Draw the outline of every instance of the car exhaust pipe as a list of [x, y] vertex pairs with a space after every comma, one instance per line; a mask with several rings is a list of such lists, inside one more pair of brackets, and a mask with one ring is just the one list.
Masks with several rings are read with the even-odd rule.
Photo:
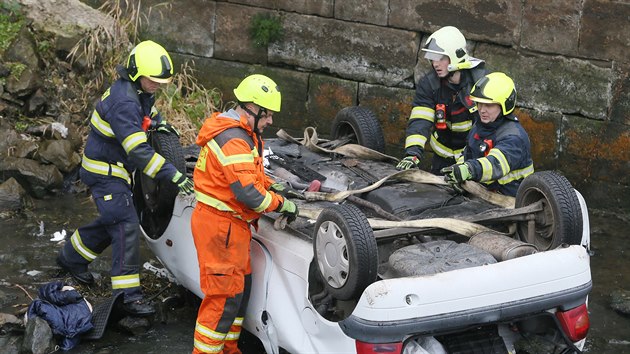
[[536, 253], [538, 252], [538, 248], [535, 245], [523, 242], [499, 233], [488, 231], [484, 231], [474, 235], [469, 239], [468, 243], [489, 253], [498, 261], [502, 261]]

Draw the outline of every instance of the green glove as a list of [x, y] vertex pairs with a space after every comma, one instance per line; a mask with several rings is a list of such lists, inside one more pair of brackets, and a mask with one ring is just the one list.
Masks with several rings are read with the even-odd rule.
[[296, 204], [290, 200], [285, 198], [284, 201], [277, 210], [277, 211], [286, 216], [287, 216], [287, 222], [290, 223], [296, 220], [297, 217], [299, 212]]
[[463, 182], [471, 179], [472, 177], [468, 164], [462, 163], [464, 164], [457, 164], [446, 167], [440, 170], [441, 173], [444, 174], [445, 181], [451, 184], [459, 184]]
[[186, 176], [181, 173], [182, 172], [177, 171], [175, 175], [173, 176], [172, 181], [174, 183], [178, 186], [180, 193], [182, 193], [185, 195], [189, 195], [193, 193], [194, 191], [194, 185], [193, 181]]
[[162, 119], [155, 129], [159, 132], [166, 133], [173, 133], [177, 135], [177, 136], [181, 136], [180, 135], [179, 131], [175, 129], [172, 125], [168, 124], [165, 119]]
[[407, 170], [411, 168], [419, 168], [420, 160], [417, 156], [408, 156], [404, 158], [397, 164], [396, 169], [399, 170]]
[[283, 196], [283, 197], [286, 196], [287, 190], [283, 184], [281, 183], [273, 183], [269, 188], [269, 190], [277, 194], [279, 194]]

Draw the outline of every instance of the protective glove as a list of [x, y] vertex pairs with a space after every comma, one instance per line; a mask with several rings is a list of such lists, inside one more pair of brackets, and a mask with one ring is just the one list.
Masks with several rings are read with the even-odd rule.
[[157, 124], [156, 129], [158, 132], [167, 133], [173, 133], [177, 135], [177, 136], [181, 136], [180, 135], [179, 131], [175, 129], [172, 125], [168, 124], [165, 119], [163, 119]]
[[296, 220], [297, 217], [299, 212], [298, 208], [296, 204], [290, 200], [285, 198], [283, 203], [281, 205], [276, 211], [282, 214], [287, 217], [287, 222], [290, 223]]
[[396, 169], [399, 170], [407, 170], [411, 168], [419, 168], [420, 160], [417, 156], [408, 156], [404, 158], [397, 164]]
[[468, 165], [464, 163], [460, 164], [455, 164], [441, 169], [440, 171], [444, 176], [445, 181], [449, 183], [454, 189], [461, 193], [463, 191], [460, 185], [463, 182], [472, 179], [472, 176]]
[[273, 183], [269, 188], [269, 190], [284, 197], [286, 196], [287, 190], [283, 184], [281, 183]]
[[194, 191], [194, 185], [193, 181], [186, 176], [181, 173], [182, 172], [177, 171], [175, 175], [173, 176], [172, 181], [174, 183], [178, 186], [179, 190], [179, 192], [184, 194], [185, 195], [189, 195], [193, 193]]

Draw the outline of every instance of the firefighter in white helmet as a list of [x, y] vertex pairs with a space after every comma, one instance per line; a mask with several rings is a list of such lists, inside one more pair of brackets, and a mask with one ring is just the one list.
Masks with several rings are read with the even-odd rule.
[[466, 47], [466, 39], [456, 27], [448, 26], [439, 29], [430, 36], [423, 47], [424, 57], [430, 61], [433, 69], [416, 84], [416, 92], [406, 130], [405, 156], [396, 167], [401, 170], [420, 167], [420, 162], [424, 154], [426, 144], [429, 143], [434, 154], [431, 169], [433, 174], [441, 174], [440, 170], [455, 163], [461, 154], [466, 143], [466, 137], [477, 117], [476, 106], [470, 99], [470, 91], [474, 83], [486, 74], [483, 61], [469, 56]]

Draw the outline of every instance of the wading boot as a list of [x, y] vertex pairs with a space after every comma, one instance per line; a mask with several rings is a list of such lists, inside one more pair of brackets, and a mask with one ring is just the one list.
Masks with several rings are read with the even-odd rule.
[[69, 273], [75, 280], [82, 284], [86, 285], [90, 285], [94, 284], [94, 278], [91, 272], [89, 272], [86, 265], [72, 265], [66, 262], [61, 255], [58, 255], [56, 259], [56, 263], [65, 271]]
[[155, 314], [155, 309], [153, 305], [149, 303], [145, 303], [142, 299], [137, 301], [130, 302], [121, 304], [122, 310], [133, 316], [143, 317], [148, 316]]

